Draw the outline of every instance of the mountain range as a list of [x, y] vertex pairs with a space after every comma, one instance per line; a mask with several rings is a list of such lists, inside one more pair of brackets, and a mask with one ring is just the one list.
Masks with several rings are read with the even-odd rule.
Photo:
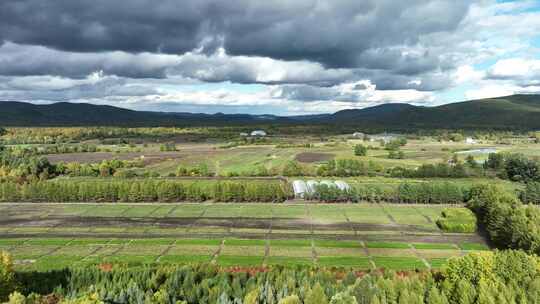
[[431, 107], [406, 104], [384, 104], [368, 108], [344, 110], [332, 114], [293, 116], [256, 115], [242, 114], [210, 114], [136, 111], [110, 106], [62, 102], [46, 105], [37, 105], [23, 102], [7, 101], [0, 101], [0, 126], [203, 126], [291, 124], [323, 124], [353, 127], [390, 130], [433, 129], [455, 129], [540, 130], [540, 95], [513, 95], [503, 97], [466, 101]]

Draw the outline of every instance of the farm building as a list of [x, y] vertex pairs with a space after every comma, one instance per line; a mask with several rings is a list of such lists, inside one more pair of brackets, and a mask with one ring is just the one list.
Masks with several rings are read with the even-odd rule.
[[245, 137], [249, 136], [249, 134], [245, 132], [241, 132], [240, 135], [240, 136]]
[[475, 140], [471, 137], [467, 137], [465, 141], [467, 144], [475, 144], [478, 142]]
[[382, 142], [387, 143], [396, 139], [401, 136], [399, 134], [387, 133], [385, 131], [385, 133], [370, 135], [368, 137], [371, 142], [380, 141], [384, 141]]
[[354, 132], [352, 135], [353, 137], [363, 139], [365, 135], [364, 133], [360, 132]]
[[252, 131], [250, 135], [253, 136], [259, 136], [263, 137], [267, 135], [268, 134], [264, 131], [262, 130], [256, 130]]

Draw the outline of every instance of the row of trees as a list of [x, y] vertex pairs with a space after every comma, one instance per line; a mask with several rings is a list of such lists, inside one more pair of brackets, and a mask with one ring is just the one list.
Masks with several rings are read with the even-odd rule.
[[11, 147], [10, 149], [12, 153], [20, 153], [22, 152], [34, 155], [55, 154], [80, 153], [85, 153], [89, 152], [91, 153], [100, 151], [97, 145], [91, 144], [81, 143], [83, 144], [57, 144], [41, 146], [19, 146]]
[[164, 141], [173, 137], [182, 136], [194, 140], [212, 138], [216, 138], [227, 139], [236, 137], [241, 128], [235, 127], [188, 127], [184, 128], [178, 127], [155, 127], [147, 128], [143, 127], [137, 128], [113, 127], [65, 127], [35, 128], [12, 128], [2, 137], [6, 144], [49, 144], [72, 143], [96, 139], [111, 143], [125, 143], [129, 141], [141, 141], [141, 139], [160, 141]]
[[317, 176], [336, 176], [341, 177], [362, 176], [366, 176], [374, 173], [373, 168], [369, 166], [369, 164], [358, 160], [352, 159], [340, 159], [336, 160], [331, 160], [322, 165], [317, 168]]
[[537, 303], [540, 296], [540, 277], [537, 257], [517, 251], [473, 253], [463, 257], [452, 258], [440, 272], [404, 272], [396, 273], [389, 271], [358, 272], [351, 269], [318, 268], [307, 266], [298, 267], [244, 268], [223, 268], [207, 264], [130, 267], [115, 266], [105, 272], [98, 267], [83, 267], [61, 272], [39, 273], [29, 273], [19, 276], [18, 288], [12, 287], [6, 291], [19, 291], [12, 294], [10, 303], [39, 303], [44, 299], [37, 295], [23, 296], [36, 290], [30, 286], [38, 286], [32, 282], [41, 279], [40, 291], [54, 292], [55, 297], [63, 303], [112, 303], [125, 304], [129, 303], [176, 304], [233, 304], [237, 303], [252, 304], [376, 304], [385, 303], [408, 304], [432, 304]]
[[40, 181], [21, 184], [10, 182], [0, 183], [0, 201], [9, 202], [27, 201], [32, 202], [44, 201], [49, 202], [172, 202], [192, 201], [196, 202], [210, 200], [222, 202], [281, 202], [290, 197], [289, 187], [278, 181], [272, 182], [268, 181], [262, 182], [234, 181], [215, 182], [211, 181], [187, 182], [168, 180], [110, 180], [102, 181], [98, 180], [82, 181], [64, 180], [60, 181]]
[[395, 167], [389, 170], [390, 176], [394, 177], [421, 178], [462, 178], [471, 176], [472, 172], [464, 165], [460, 163], [452, 165], [445, 163], [441, 163], [437, 164], [424, 164], [419, 167], [415, 169], [411, 169], [399, 167]]
[[430, 204], [460, 204], [466, 202], [469, 197], [469, 188], [463, 187], [451, 182], [436, 182], [432, 183], [402, 183], [397, 186], [390, 186], [382, 184], [358, 184], [348, 189], [341, 190], [337, 187], [324, 184], [317, 185], [313, 193], [308, 194], [307, 199], [328, 202], [337, 202], [344, 201], [359, 202], [363, 201], [372, 202], [385, 202], [411, 204], [415, 203]]
[[513, 193], [509, 193], [493, 185], [484, 185], [482, 186], [476, 186], [471, 189], [471, 198], [467, 205], [477, 214], [479, 221], [485, 228], [492, 242], [496, 245], [501, 248], [521, 249], [531, 253], [540, 254], [540, 209], [535, 206], [528, 205], [524, 205]]

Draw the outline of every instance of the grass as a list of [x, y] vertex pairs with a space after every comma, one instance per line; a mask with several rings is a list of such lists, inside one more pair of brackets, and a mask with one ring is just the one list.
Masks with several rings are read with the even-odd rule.
[[309, 240], [270, 240], [270, 245], [273, 247], [311, 247], [311, 241]]
[[256, 239], [257, 240], [247, 239], [225, 239], [225, 245], [228, 246], [265, 246], [266, 244], [266, 240]]
[[314, 244], [318, 247], [322, 247], [341, 248], [360, 248], [361, 246], [359, 242], [351, 241], [344, 241], [324, 240], [316, 240]]
[[448, 249], [456, 249], [456, 248], [453, 244], [443, 243], [413, 243], [414, 248], [421, 250], [426, 249], [437, 249], [441, 250]]
[[461, 249], [469, 251], [480, 250], [489, 250], [489, 246], [488, 248], [485, 244], [473, 243], [460, 243], [459, 246]]
[[323, 266], [351, 267], [356, 267], [366, 269], [372, 268], [369, 257], [320, 257], [318, 261], [318, 265]]
[[[15, 246], [12, 251], [15, 261], [29, 261], [15, 264], [17, 269], [26, 271], [59, 269], [72, 265], [111, 263], [138, 264], [163, 263], [190, 263], [211, 261], [213, 254], [217, 252], [221, 241], [213, 239], [136, 239], [132, 240], [91, 238], [74, 240], [58, 238], [49, 239], [32, 239], [32, 245], [24, 244], [22, 239], [8, 240], [0, 240], [0, 244]], [[264, 264], [271, 265], [313, 265], [311, 240], [271, 240], [279, 245], [271, 245], [269, 255], [265, 259], [265, 240], [232, 239], [227, 239], [216, 261], [221, 266], [255, 266]], [[351, 267], [362, 269], [371, 268], [370, 259], [357, 242], [328, 240], [316, 240], [317, 264], [322, 266]], [[390, 242], [371, 243], [370, 255], [378, 268], [401, 269], [425, 268], [423, 264], [404, 243]], [[460, 255], [460, 250], [450, 249], [451, 244], [436, 244], [414, 243], [415, 246], [425, 258], [437, 268], [444, 264], [447, 258]], [[480, 248], [471, 244], [467, 244], [472, 248]]]
[[367, 242], [366, 247], [369, 248], [379, 248], [398, 249], [406, 249], [410, 248], [408, 244], [407, 243], [395, 242], [375, 242], [369, 241], [371, 242]]
[[217, 260], [217, 263], [222, 266], [253, 266], [262, 265], [263, 261], [263, 257], [259, 256], [219, 256]]
[[277, 256], [272, 256], [274, 257], [269, 257], [266, 262], [267, 265], [279, 265], [288, 266], [307, 265], [312, 265], [312, 261], [311, 258], [300, 258], [296, 257], [296, 258]]
[[373, 260], [377, 268], [384, 268], [397, 270], [414, 269], [425, 269], [426, 267], [422, 261], [417, 258], [409, 257], [374, 257]]
[[211, 256], [207, 255], [208, 256], [202, 255], [168, 255], [160, 257], [160, 261], [162, 263], [175, 263], [173, 264], [182, 263], [189, 263], [204, 262], [208, 262], [211, 260]]

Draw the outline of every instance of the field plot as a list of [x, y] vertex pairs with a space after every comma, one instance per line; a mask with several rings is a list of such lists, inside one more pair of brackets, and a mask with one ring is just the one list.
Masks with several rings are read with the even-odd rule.
[[3, 211], [0, 215], [0, 248], [13, 254], [17, 268], [25, 270], [43, 270], [90, 263], [171, 263], [212, 262], [223, 266], [244, 265], [270, 265], [279, 264], [296, 265], [311, 264], [341, 267], [406, 269], [440, 267], [450, 257], [462, 255], [469, 251], [489, 249], [478, 234], [445, 234], [434, 223], [443, 207], [423, 205], [362, 204], [262, 204], [258, 203], [226, 204], [204, 203], [192, 204], [3, 204]]

